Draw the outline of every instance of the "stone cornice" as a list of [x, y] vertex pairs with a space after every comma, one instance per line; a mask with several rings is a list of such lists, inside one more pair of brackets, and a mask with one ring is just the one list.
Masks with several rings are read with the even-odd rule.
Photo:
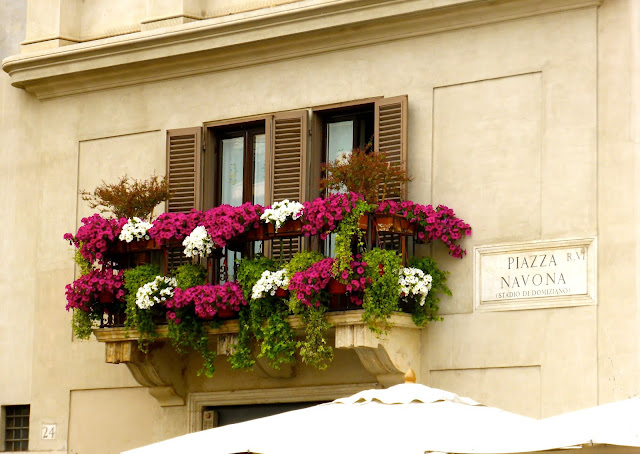
[[11, 77], [12, 85], [34, 93], [40, 98], [48, 98], [188, 76], [399, 39], [573, 9], [599, 6], [600, 0], [338, 0], [307, 0], [276, 7], [137, 33], [70, 45], [54, 49], [9, 57], [3, 61], [3, 68]]

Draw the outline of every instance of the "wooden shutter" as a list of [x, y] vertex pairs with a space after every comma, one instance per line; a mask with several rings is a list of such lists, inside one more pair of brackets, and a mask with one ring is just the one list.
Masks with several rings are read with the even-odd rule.
[[167, 130], [167, 173], [172, 196], [167, 205], [167, 212], [187, 212], [194, 208], [200, 209], [201, 193], [201, 160], [202, 149], [201, 144], [202, 130], [201, 127]]
[[[304, 201], [306, 197], [307, 129], [307, 118], [308, 114], [306, 110], [276, 113], [273, 117], [271, 127], [271, 144], [269, 152], [270, 167], [268, 173], [270, 183], [266, 198], [267, 204], [287, 199], [293, 201]], [[301, 238], [273, 241], [271, 253], [273, 258], [277, 260], [288, 260], [301, 248]]]
[[[202, 198], [201, 190], [201, 171], [202, 149], [201, 143], [202, 133], [202, 127], [195, 127], [181, 129], [167, 130], [167, 174], [172, 196], [167, 203], [167, 212], [188, 212], [194, 208], [199, 209]], [[184, 256], [182, 247], [167, 249], [165, 258], [167, 270], [173, 270], [184, 263], [190, 263], [191, 259]]]
[[272, 124], [271, 145], [271, 195], [269, 203], [286, 199], [298, 201], [303, 201], [305, 197], [307, 126], [307, 110], [284, 112], [274, 115]]
[[[380, 99], [375, 101], [375, 150], [379, 151], [385, 154], [388, 162], [394, 165], [400, 165], [403, 169], [407, 170], [407, 136], [408, 114], [408, 97], [406, 95], [397, 97]], [[405, 184], [400, 190], [401, 197], [387, 197], [392, 200], [406, 199], [407, 195], [407, 189]]]

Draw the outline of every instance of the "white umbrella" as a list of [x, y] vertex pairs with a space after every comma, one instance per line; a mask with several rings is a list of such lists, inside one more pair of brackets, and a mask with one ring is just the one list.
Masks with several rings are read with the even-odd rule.
[[506, 436], [524, 433], [536, 424], [535, 420], [483, 405], [449, 392], [412, 383], [406, 383], [383, 390], [369, 390], [325, 404], [186, 435], [126, 452], [126, 454], [225, 454], [247, 452], [266, 454], [315, 454], [364, 452], [371, 454], [384, 453], [423, 454], [427, 451], [466, 453], [481, 452], [501, 452], [476, 450], [476, 445], [491, 449], [492, 441], [498, 442]]
[[576, 411], [545, 419], [539, 422], [539, 430], [558, 447], [563, 447], [579, 445], [596, 445], [603, 444], [633, 447], [640, 447], [640, 396], [621, 401]]

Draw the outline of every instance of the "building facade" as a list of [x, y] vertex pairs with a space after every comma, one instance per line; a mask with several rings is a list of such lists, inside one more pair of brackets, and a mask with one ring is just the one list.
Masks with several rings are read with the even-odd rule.
[[[394, 0], [286, 0], [272, 1], [164, 0], [128, 1], [30, 0], [1, 7], [3, 71], [0, 77], [0, 131], [2, 220], [0, 398], [4, 421], [15, 406], [29, 405], [28, 451], [63, 453], [113, 453], [201, 429], [213, 406], [324, 401], [371, 386], [389, 386], [409, 367], [415, 368], [419, 382], [466, 395], [484, 403], [537, 418], [626, 398], [640, 393], [640, 258], [639, 121], [640, 3], [634, 0]], [[299, 365], [287, 373], [233, 371], [221, 355], [213, 379], [196, 375], [195, 359], [178, 357], [168, 345], [128, 365], [105, 363], [105, 346], [115, 339], [74, 340], [65, 306], [64, 286], [76, 277], [72, 250], [61, 236], [76, 230], [90, 210], [77, 193], [127, 174], [137, 179], [167, 172], [167, 152], [174, 138], [190, 134], [201, 159], [194, 203], [212, 207], [215, 181], [210, 154], [217, 136], [232, 131], [253, 131], [254, 145], [274, 152], [280, 128], [295, 120], [300, 148], [299, 198], [313, 197], [326, 128], [349, 117], [367, 139], [389, 106], [399, 108], [398, 127], [410, 175], [408, 198], [423, 204], [446, 204], [473, 227], [473, 235], [462, 242], [467, 257], [454, 260], [440, 244], [418, 246], [417, 253], [434, 257], [449, 276], [453, 296], [443, 298], [440, 313], [444, 320], [419, 330], [400, 326], [381, 342], [338, 339], [334, 361], [325, 372]], [[265, 174], [264, 201], [276, 199], [288, 170], [283, 174]]]

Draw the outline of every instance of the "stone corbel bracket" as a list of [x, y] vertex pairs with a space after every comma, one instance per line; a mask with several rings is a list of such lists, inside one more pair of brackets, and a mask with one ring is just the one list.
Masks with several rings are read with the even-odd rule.
[[370, 330], [368, 326], [360, 320], [335, 321], [335, 347], [341, 349], [351, 349], [355, 351], [365, 369], [376, 376], [378, 382], [385, 387], [403, 383], [406, 371], [410, 368], [416, 371], [420, 371], [420, 328], [415, 326], [408, 314], [397, 314], [391, 317], [393, 328], [385, 335], [380, 337]]
[[184, 398], [176, 392], [173, 386], [162, 379], [156, 367], [149, 358], [149, 354], [139, 350], [137, 340], [127, 340], [123, 341], [105, 341], [106, 363], [116, 364], [125, 363], [135, 380], [141, 385], [148, 388], [148, 392], [164, 407], [171, 406], [180, 406], [185, 404]]
[[[286, 364], [281, 366], [280, 369], [275, 369], [269, 365], [268, 361], [263, 357], [259, 357], [257, 352], [253, 351], [253, 358], [255, 362], [254, 367], [254, 371], [263, 378], [291, 378], [295, 376], [295, 366], [291, 364]], [[217, 354], [228, 356], [233, 353], [238, 342], [238, 333], [225, 333], [218, 336], [217, 350]]]

